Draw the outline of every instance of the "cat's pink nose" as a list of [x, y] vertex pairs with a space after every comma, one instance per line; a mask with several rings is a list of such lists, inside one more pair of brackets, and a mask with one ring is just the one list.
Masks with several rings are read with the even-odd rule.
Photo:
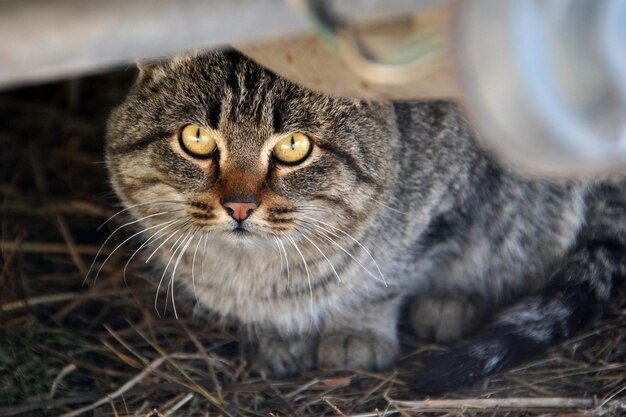
[[249, 217], [257, 208], [257, 204], [253, 202], [245, 202], [229, 201], [223, 203], [223, 205], [229, 215], [234, 219], [239, 222], [241, 222]]

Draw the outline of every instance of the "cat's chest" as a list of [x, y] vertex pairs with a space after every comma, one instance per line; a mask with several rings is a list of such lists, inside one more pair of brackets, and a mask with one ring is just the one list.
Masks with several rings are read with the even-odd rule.
[[267, 287], [280, 278], [281, 270], [278, 255], [267, 251], [261, 251], [249, 253], [222, 246], [214, 245], [209, 247], [194, 259], [188, 256], [186, 260], [187, 275], [193, 274], [193, 278], [197, 287], [222, 293], [233, 291], [252, 294], [265, 292]]
[[[225, 316], [235, 317], [242, 322], [264, 324], [281, 329], [301, 331], [311, 328], [330, 309], [336, 309], [345, 303], [352, 303], [359, 297], [360, 289], [371, 292], [366, 280], [358, 279], [362, 267], [356, 262], [348, 262], [329, 256], [318, 259], [305, 258], [307, 264], [299, 255], [286, 257], [277, 251], [263, 250], [243, 252], [214, 244], [195, 256], [195, 263], [192, 255], [187, 256], [178, 282], [184, 285], [189, 292], [193, 292], [201, 305]], [[377, 281], [378, 277], [371, 272], [372, 277], [367, 276], [378, 287], [384, 286]], [[336, 264], [336, 269], [330, 268], [330, 263]]]

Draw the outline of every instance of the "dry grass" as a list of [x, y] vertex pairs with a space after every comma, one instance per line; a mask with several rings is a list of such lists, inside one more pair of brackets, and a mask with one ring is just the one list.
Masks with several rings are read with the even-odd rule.
[[[268, 380], [251, 371], [232, 327], [206, 317], [194, 316], [191, 304], [178, 303], [179, 320], [170, 313], [159, 319], [152, 306], [156, 286], [138, 262], [130, 263], [125, 282], [122, 271], [133, 246], [125, 246], [110, 258], [97, 282], [89, 280], [83, 285], [85, 273], [101, 243], [124, 220], [116, 218], [101, 231], [95, 229], [119, 208], [107, 184], [102, 154], [104, 121], [108, 111], [123, 95], [131, 75], [121, 73], [0, 94], [0, 207], [1, 213], [0, 246], [0, 416], [144, 416], [156, 407], [164, 416], [417, 416], [616, 416], [626, 412], [626, 313], [618, 308], [586, 333], [522, 368], [491, 378], [473, 389], [431, 401], [406, 389], [405, 382], [419, 365], [420, 358], [438, 348], [420, 345], [407, 337], [405, 358], [391, 371], [376, 374], [316, 370], [290, 380]], [[106, 255], [128, 235], [120, 232], [102, 250]]]

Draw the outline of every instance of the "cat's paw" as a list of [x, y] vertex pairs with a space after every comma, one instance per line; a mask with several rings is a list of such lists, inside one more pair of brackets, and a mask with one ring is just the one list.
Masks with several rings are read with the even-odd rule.
[[317, 351], [318, 366], [326, 368], [354, 369], [367, 370], [380, 370], [390, 366], [393, 362], [398, 352], [398, 340], [381, 335], [369, 333], [361, 333], [355, 334], [348, 333], [344, 334], [339, 334], [323, 336], [320, 341]]
[[451, 343], [472, 332], [480, 325], [486, 315], [485, 309], [475, 303], [450, 299], [424, 298], [413, 301], [410, 311], [410, 322], [417, 336], [426, 341], [432, 341], [440, 343]]
[[256, 362], [256, 367], [259, 371], [264, 372], [277, 377], [288, 377], [310, 369], [314, 368], [316, 364], [316, 355], [317, 337], [292, 339], [272, 338], [267, 337], [259, 341]]

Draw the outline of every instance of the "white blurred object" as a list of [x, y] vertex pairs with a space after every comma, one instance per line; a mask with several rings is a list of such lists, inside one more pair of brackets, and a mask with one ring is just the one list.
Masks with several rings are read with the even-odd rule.
[[[449, 31], [421, 28], [399, 47], [393, 48], [382, 58], [376, 55], [355, 29], [333, 14], [327, 2], [322, 0], [297, 0], [299, 4], [311, 18], [331, 47], [344, 57], [348, 67], [361, 78], [395, 92], [395, 98], [420, 97], [427, 92], [434, 98], [458, 93], [465, 108], [481, 132], [482, 142], [502, 157], [532, 174], [573, 177], [619, 173], [626, 173], [626, 0], [465, 0], [438, 3], [438, 7], [453, 17], [439, 21]], [[453, 75], [449, 82], [432, 83], [436, 74], [447, 74], [451, 66]]]
[[458, 2], [454, 27], [454, 54], [459, 76], [463, 101], [467, 110], [480, 129], [485, 144], [503, 156], [531, 172], [552, 176], [582, 176], [626, 172], [626, 0], [466, 0]]
[[0, 87], [87, 73], [141, 58], [157, 57], [200, 48], [213, 48], [229, 43], [284, 77], [327, 94], [379, 100], [430, 99], [456, 99], [462, 103], [481, 134], [481, 141], [505, 160], [532, 174], [562, 177], [626, 174], [626, 0], [191, 0], [110, 0], [103, 2], [76, 0], [0, 0]]
[[[311, 23], [284, 0], [57, 0], [0, 0], [0, 88], [52, 80], [75, 75], [94, 73], [114, 66], [125, 65], [136, 60], [174, 55], [197, 49], [225, 47], [229, 43], [251, 40], [258, 42], [280, 36], [286, 37], [311, 31]], [[327, 0], [344, 10], [351, 10], [351, 22], [367, 21], [373, 18], [398, 16], [418, 9], [423, 0]]]
[[306, 0], [291, 0], [310, 20], [318, 35], [302, 34], [270, 40], [265, 42], [237, 43], [235, 47], [256, 61], [294, 82], [329, 95], [377, 100], [397, 100], [443, 98], [457, 97], [459, 93], [454, 72], [449, 39], [452, 15], [449, 1], [438, 1], [436, 7], [428, 2], [422, 4], [419, 13], [408, 13], [388, 19], [379, 19], [361, 24], [348, 24], [348, 17], [339, 17], [338, 12], [324, 1], [316, 1], [317, 7], [313, 7]]

